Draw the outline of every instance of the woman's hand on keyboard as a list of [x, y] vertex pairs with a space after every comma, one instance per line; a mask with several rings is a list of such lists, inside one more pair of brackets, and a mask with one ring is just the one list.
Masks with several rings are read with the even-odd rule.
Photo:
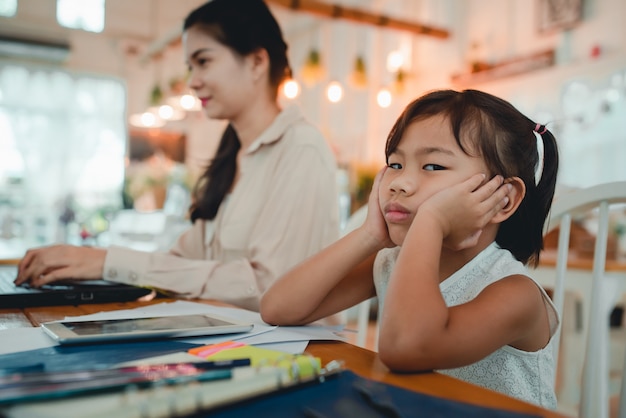
[[19, 285], [27, 283], [34, 287], [39, 287], [58, 280], [67, 279], [84, 279], [89, 280], [101, 278], [107, 250], [98, 248], [66, 245], [55, 245], [53, 246], [45, 247], [28, 250], [18, 265], [18, 274], [14, 284]]

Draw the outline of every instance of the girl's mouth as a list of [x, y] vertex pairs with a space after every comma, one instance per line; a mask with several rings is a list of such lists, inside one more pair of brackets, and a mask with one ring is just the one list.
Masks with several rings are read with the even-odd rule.
[[394, 223], [400, 223], [410, 219], [410, 211], [401, 205], [394, 203], [389, 203], [384, 208], [384, 216], [387, 222]]

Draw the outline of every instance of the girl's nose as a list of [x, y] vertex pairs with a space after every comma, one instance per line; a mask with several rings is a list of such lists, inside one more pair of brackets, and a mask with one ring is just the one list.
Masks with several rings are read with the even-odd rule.
[[396, 176], [390, 183], [389, 188], [393, 193], [410, 194], [415, 190], [414, 182], [406, 174], [402, 174]]

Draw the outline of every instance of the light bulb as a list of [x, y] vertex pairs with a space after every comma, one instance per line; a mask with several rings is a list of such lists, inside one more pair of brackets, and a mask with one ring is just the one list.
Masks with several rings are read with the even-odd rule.
[[184, 94], [186, 95], [181, 96], [180, 101], [181, 107], [186, 110], [194, 110], [196, 107], [196, 98], [192, 95], [188, 94]]
[[398, 71], [402, 66], [404, 62], [404, 58], [401, 52], [397, 51], [394, 51], [390, 52], [387, 58], [387, 70], [390, 72], [394, 73]]
[[132, 114], [129, 118], [129, 123], [134, 126], [139, 127], [144, 127], [141, 116], [143, 115], [139, 113], [135, 113], [137, 114]]
[[165, 120], [158, 116], [156, 108], [149, 108], [149, 109], [141, 113], [132, 114], [129, 118], [129, 123], [134, 126], [142, 128], [159, 128], [165, 125]]
[[328, 100], [333, 103], [337, 103], [338, 102], [342, 99], [343, 93], [343, 89], [342, 85], [338, 82], [334, 81], [336, 82], [331, 82], [328, 86], [326, 91]]
[[176, 109], [172, 106], [168, 104], [159, 106], [156, 112], [159, 117], [167, 121], [171, 121], [180, 120], [185, 117], [185, 112], [180, 109]]
[[144, 126], [149, 127], [153, 126], [156, 122], [157, 121], [156, 117], [153, 113], [149, 112], [145, 112], [141, 114], [141, 121]]
[[295, 80], [291, 79], [286, 81], [283, 85], [283, 93], [285, 97], [289, 99], [293, 99], [297, 97], [299, 93], [300, 89], [299, 83]]
[[377, 101], [378, 105], [382, 108], [386, 108], [390, 106], [392, 100], [392, 96], [390, 91], [388, 89], [384, 88], [378, 92], [377, 97]]
[[161, 105], [158, 109], [158, 115], [162, 118], [166, 120], [168, 120], [173, 116], [174, 112], [173, 108], [171, 106], [167, 105]]

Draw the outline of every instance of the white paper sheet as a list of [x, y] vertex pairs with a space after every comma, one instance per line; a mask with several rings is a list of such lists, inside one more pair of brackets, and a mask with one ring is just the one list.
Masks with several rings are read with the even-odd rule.
[[[196, 344], [212, 344], [235, 339], [251, 345], [258, 345], [295, 354], [303, 352], [310, 340], [332, 340], [345, 341], [345, 337], [341, 333], [343, 326], [313, 326], [279, 327], [268, 325], [262, 321], [259, 313], [237, 308], [220, 307], [206, 304], [184, 301], [157, 304], [134, 309], [110, 311], [80, 316], [66, 317], [65, 320], [79, 321], [84, 320], [95, 320], [144, 317], [166, 315], [181, 315], [210, 313], [238, 320], [252, 322], [254, 326], [251, 332], [219, 336], [187, 338], [179, 340]], [[0, 330], [0, 355], [11, 353], [59, 345], [38, 328], [17, 328]]]
[[0, 345], [0, 355], [55, 346], [59, 345], [49, 337], [38, 327], [29, 327], [27, 328], [17, 328], [0, 330], [0, 341], [3, 341]]

